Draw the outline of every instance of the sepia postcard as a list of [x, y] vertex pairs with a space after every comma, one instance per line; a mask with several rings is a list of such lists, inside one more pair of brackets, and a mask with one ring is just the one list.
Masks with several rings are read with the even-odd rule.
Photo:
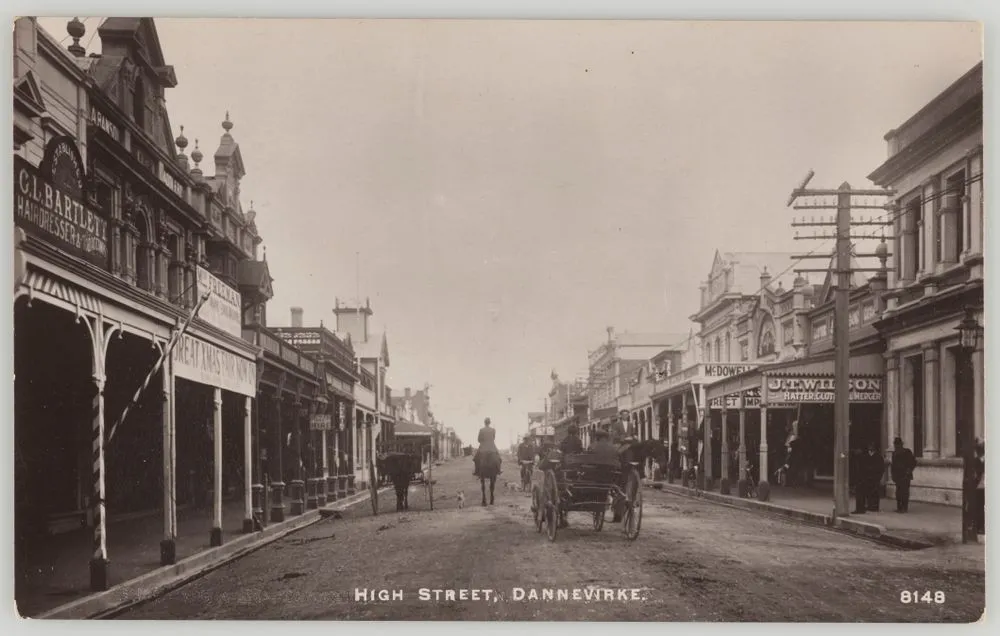
[[618, 20], [243, 19], [237, 18], [17, 17], [13, 35], [13, 386], [14, 598], [19, 616], [30, 619], [795, 622], [977, 623], [985, 608], [984, 26], [976, 22], [795, 22]]

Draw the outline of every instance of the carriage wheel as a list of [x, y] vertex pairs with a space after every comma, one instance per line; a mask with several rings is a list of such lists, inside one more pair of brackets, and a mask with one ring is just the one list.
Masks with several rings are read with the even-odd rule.
[[634, 540], [638, 537], [641, 525], [642, 515], [642, 490], [640, 478], [637, 470], [633, 469], [630, 473], [626, 484], [625, 495], [625, 512], [623, 522], [623, 529], [625, 536], [628, 540]]
[[537, 532], [541, 533], [544, 525], [544, 510], [539, 488], [536, 487], [532, 489], [532, 504], [534, 524]]
[[554, 471], [548, 470], [545, 474], [543, 496], [546, 526], [547, 526], [547, 536], [550, 541], [555, 541], [557, 532], [560, 514], [559, 507], [559, 498]]
[[599, 511], [593, 511], [593, 527], [596, 532], [600, 532], [603, 528], [605, 519], [606, 509], [603, 508]]

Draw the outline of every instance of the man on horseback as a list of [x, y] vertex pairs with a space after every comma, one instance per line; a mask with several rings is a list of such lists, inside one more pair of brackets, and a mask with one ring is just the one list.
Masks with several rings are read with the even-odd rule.
[[[496, 431], [491, 428], [491, 421], [488, 416], [484, 421], [484, 427], [480, 429], [478, 436], [479, 447], [474, 457], [474, 476], [480, 477], [480, 464], [485, 455], [491, 454], [495, 456], [495, 460], [499, 468], [501, 462], [495, 442]], [[497, 474], [501, 474], [502, 470], [497, 469]]]

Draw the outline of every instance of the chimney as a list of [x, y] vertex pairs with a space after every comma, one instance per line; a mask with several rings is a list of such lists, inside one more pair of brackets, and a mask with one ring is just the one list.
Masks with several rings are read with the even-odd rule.
[[296, 328], [303, 328], [303, 309], [300, 307], [291, 307], [291, 327]]

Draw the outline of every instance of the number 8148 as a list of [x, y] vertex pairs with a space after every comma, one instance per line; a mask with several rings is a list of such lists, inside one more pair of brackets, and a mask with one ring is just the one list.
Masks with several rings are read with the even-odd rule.
[[904, 604], [915, 604], [920, 603], [933, 604], [943, 604], [946, 599], [945, 594], [942, 590], [932, 591], [915, 591], [905, 590], [900, 593], [900, 602]]

